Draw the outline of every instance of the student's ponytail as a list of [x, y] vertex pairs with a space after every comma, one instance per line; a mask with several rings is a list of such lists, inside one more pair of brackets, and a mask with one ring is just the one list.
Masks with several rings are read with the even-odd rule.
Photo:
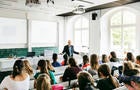
[[119, 83], [113, 78], [111, 74], [109, 74], [109, 77], [112, 83], [116, 88], [119, 87]]
[[98, 74], [100, 78], [100, 73], [102, 73], [105, 77], [109, 77], [109, 79], [110, 79], [112, 83], [116, 88], [119, 87], [119, 83], [113, 78], [110, 72], [110, 69], [108, 65], [104, 64], [103, 64], [99, 67], [98, 72]]

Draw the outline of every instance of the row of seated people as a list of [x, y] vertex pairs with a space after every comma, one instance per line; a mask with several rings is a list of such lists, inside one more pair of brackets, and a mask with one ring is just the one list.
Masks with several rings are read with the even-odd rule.
[[[77, 79], [78, 76], [79, 89], [82, 90], [86, 90], [88, 89], [84, 89], [88, 82], [89, 83], [94, 86], [93, 87], [97, 88], [101, 90], [111, 90], [116, 88], [119, 87], [119, 83], [116, 78], [111, 75], [110, 67], [106, 64], [99, 64], [98, 56], [96, 54], [92, 54], [90, 57], [90, 63], [88, 63], [89, 61], [88, 56], [83, 56], [83, 63], [81, 68], [77, 66], [75, 59], [73, 58], [69, 58], [68, 63], [69, 64], [65, 71], [64, 72], [63, 76], [59, 78], [63, 81], [66, 81], [74, 79]], [[13, 67], [13, 71], [12, 75], [9, 76], [4, 79], [1, 84], [1, 88], [4, 88], [10, 90], [21, 90], [22, 87], [22, 90], [28, 90], [29, 88], [29, 75], [33, 75], [33, 71], [30, 65], [26, 59], [26, 61], [18, 60], [17, 60], [14, 65]], [[35, 79], [34, 86], [37, 90], [49, 90], [51, 89], [51, 85], [56, 84], [57, 84], [56, 80], [55, 79], [54, 70], [49, 61], [44, 60], [40, 60], [38, 63], [37, 68], [39, 72], [37, 72], [34, 76]], [[124, 73], [129, 72], [129, 70], [133, 70], [134, 68], [127, 67], [127, 66], [131, 66], [129, 64], [125, 66], [125, 64], [124, 63], [123, 69], [123, 74], [125, 75]], [[97, 85], [93, 84], [95, 83], [95, 81], [92, 77], [95, 75], [98, 75], [101, 79], [97, 82]], [[42, 88], [41, 85], [45, 85], [44, 86], [45, 89], [40, 89]], [[87, 72], [82, 72], [82, 70], [84, 70]], [[127, 75], [130, 76], [131, 76], [131, 74]], [[20, 83], [17, 82], [21, 81], [20, 82]], [[86, 63], [84, 62], [87, 61]], [[120, 76], [119, 74], [118, 77]], [[55, 59], [54, 61], [56, 61]], [[132, 66], [134, 66], [133, 64]], [[53, 66], [53, 63], [52, 64]], [[89, 80], [90, 79], [92, 80]], [[82, 80], [84, 81], [81, 81]]]

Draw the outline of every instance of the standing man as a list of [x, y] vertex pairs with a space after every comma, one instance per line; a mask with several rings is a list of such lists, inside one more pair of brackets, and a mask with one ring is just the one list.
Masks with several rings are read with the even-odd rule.
[[65, 45], [62, 53], [64, 54], [65, 52], [69, 57], [73, 57], [73, 53], [78, 54], [80, 53], [78, 51], [77, 53], [74, 49], [74, 47], [75, 46], [71, 45], [71, 40], [68, 40], [68, 45]]

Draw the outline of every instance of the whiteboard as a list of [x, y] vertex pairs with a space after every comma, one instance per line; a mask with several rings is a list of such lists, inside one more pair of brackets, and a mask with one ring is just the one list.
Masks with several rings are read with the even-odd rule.
[[27, 35], [26, 24], [26, 20], [22, 19], [7, 18], [4, 18], [0, 17], [0, 44], [16, 44], [21, 43], [19, 44], [24, 43], [24, 44], [27, 43]]
[[57, 22], [43, 21], [34, 21], [36, 20], [32, 21], [31, 26], [31, 42], [34, 43], [49, 43], [47, 44], [51, 43], [49, 44], [55, 44], [56, 46], [58, 33], [57, 30], [57, 25], [58, 27]]

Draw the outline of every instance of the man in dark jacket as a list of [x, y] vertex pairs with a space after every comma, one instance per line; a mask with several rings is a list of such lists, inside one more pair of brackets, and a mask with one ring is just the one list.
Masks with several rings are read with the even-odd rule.
[[75, 46], [71, 45], [71, 40], [68, 40], [68, 45], [65, 45], [62, 53], [64, 54], [65, 53], [70, 57], [74, 56], [73, 55], [73, 53], [78, 54], [80, 53], [78, 51], [77, 53], [74, 49], [74, 47]]

